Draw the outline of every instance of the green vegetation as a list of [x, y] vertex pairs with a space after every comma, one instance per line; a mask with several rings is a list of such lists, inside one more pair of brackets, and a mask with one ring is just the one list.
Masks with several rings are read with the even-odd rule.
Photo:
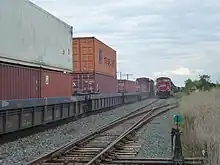
[[210, 77], [209, 75], [200, 75], [198, 80], [194, 80], [194, 81], [190, 79], [187, 79], [185, 82], [184, 92], [187, 94], [189, 94], [195, 91], [209, 91], [219, 85], [217, 84], [219, 83], [214, 84], [216, 83], [211, 82]]
[[182, 96], [180, 103], [179, 111], [183, 118], [183, 123], [184, 127], [182, 129], [183, 134], [182, 138], [182, 142], [185, 156], [192, 156], [190, 157], [198, 156], [202, 156], [202, 150], [206, 150], [208, 160], [207, 165], [219, 165], [220, 163], [220, 121], [219, 123], [220, 115], [220, 89], [218, 89], [220, 86], [218, 83], [212, 83], [209, 75], [200, 75], [198, 80], [187, 79], [185, 82], [184, 92], [188, 95]]

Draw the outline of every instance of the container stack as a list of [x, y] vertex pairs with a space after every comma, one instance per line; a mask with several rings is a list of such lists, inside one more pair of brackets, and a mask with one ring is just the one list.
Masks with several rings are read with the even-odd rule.
[[89, 91], [105, 93], [113, 93], [117, 92], [117, 84], [116, 51], [111, 48], [99, 40], [94, 37], [82, 37], [78, 38], [73, 38], [72, 46], [73, 54], [73, 65], [74, 69], [73, 78], [73, 92], [89, 92]]
[[143, 77], [141, 78], [137, 78], [136, 80], [139, 85], [139, 91], [137, 92], [148, 92], [153, 94], [154, 92], [154, 81], [149, 78]]
[[0, 19], [0, 73], [0, 100], [5, 100], [48, 97], [54, 97], [71, 96], [72, 90], [72, 77], [71, 72], [73, 71], [72, 60], [72, 27], [40, 8], [29, 1], [23, 0], [16, 1], [12, 0], [2, 0], [4, 5], [0, 5], [0, 15], [4, 16], [4, 19]]
[[135, 81], [127, 80], [118, 80], [118, 92], [121, 93], [130, 93], [137, 92], [137, 83]]

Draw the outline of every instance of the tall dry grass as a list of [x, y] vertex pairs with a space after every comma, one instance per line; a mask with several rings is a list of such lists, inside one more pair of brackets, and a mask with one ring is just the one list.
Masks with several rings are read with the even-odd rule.
[[190, 156], [202, 156], [202, 150], [205, 150], [207, 152], [208, 162], [209, 165], [220, 165], [220, 89], [216, 89], [209, 92], [195, 92], [188, 96], [182, 97], [180, 104], [180, 112], [183, 116], [183, 123], [184, 123], [182, 140], [184, 152], [185, 155]]

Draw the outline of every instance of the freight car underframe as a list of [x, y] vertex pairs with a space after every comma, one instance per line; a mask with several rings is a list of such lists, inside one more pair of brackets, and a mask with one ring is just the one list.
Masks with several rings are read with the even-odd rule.
[[156, 95], [160, 98], [167, 98], [172, 97], [172, 93], [169, 91], [157, 91], [157, 94]]
[[149, 93], [129, 93], [123, 94], [117, 93], [115, 94], [106, 94], [90, 95], [90, 99], [86, 102], [88, 109], [85, 109], [85, 96], [77, 96], [62, 98], [49, 98], [35, 99], [25, 100], [1, 101], [0, 110], [0, 135], [6, 134], [19, 131], [38, 126], [42, 126], [50, 123], [54, 123], [65, 119], [72, 118], [80, 118], [92, 113], [97, 113], [103, 110], [114, 108], [121, 105], [135, 102], [149, 98]]

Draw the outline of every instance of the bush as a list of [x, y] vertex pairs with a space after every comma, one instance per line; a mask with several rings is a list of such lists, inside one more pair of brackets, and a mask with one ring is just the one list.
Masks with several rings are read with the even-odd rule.
[[185, 155], [193, 157], [196, 156], [202, 156], [202, 152], [203, 148], [207, 153], [208, 159], [208, 164], [213, 165], [220, 165], [220, 89], [214, 89], [209, 92], [207, 91], [194, 92], [187, 96], [182, 97], [180, 104], [180, 112], [183, 116], [183, 124], [184, 122], [182, 141], [184, 153]]

